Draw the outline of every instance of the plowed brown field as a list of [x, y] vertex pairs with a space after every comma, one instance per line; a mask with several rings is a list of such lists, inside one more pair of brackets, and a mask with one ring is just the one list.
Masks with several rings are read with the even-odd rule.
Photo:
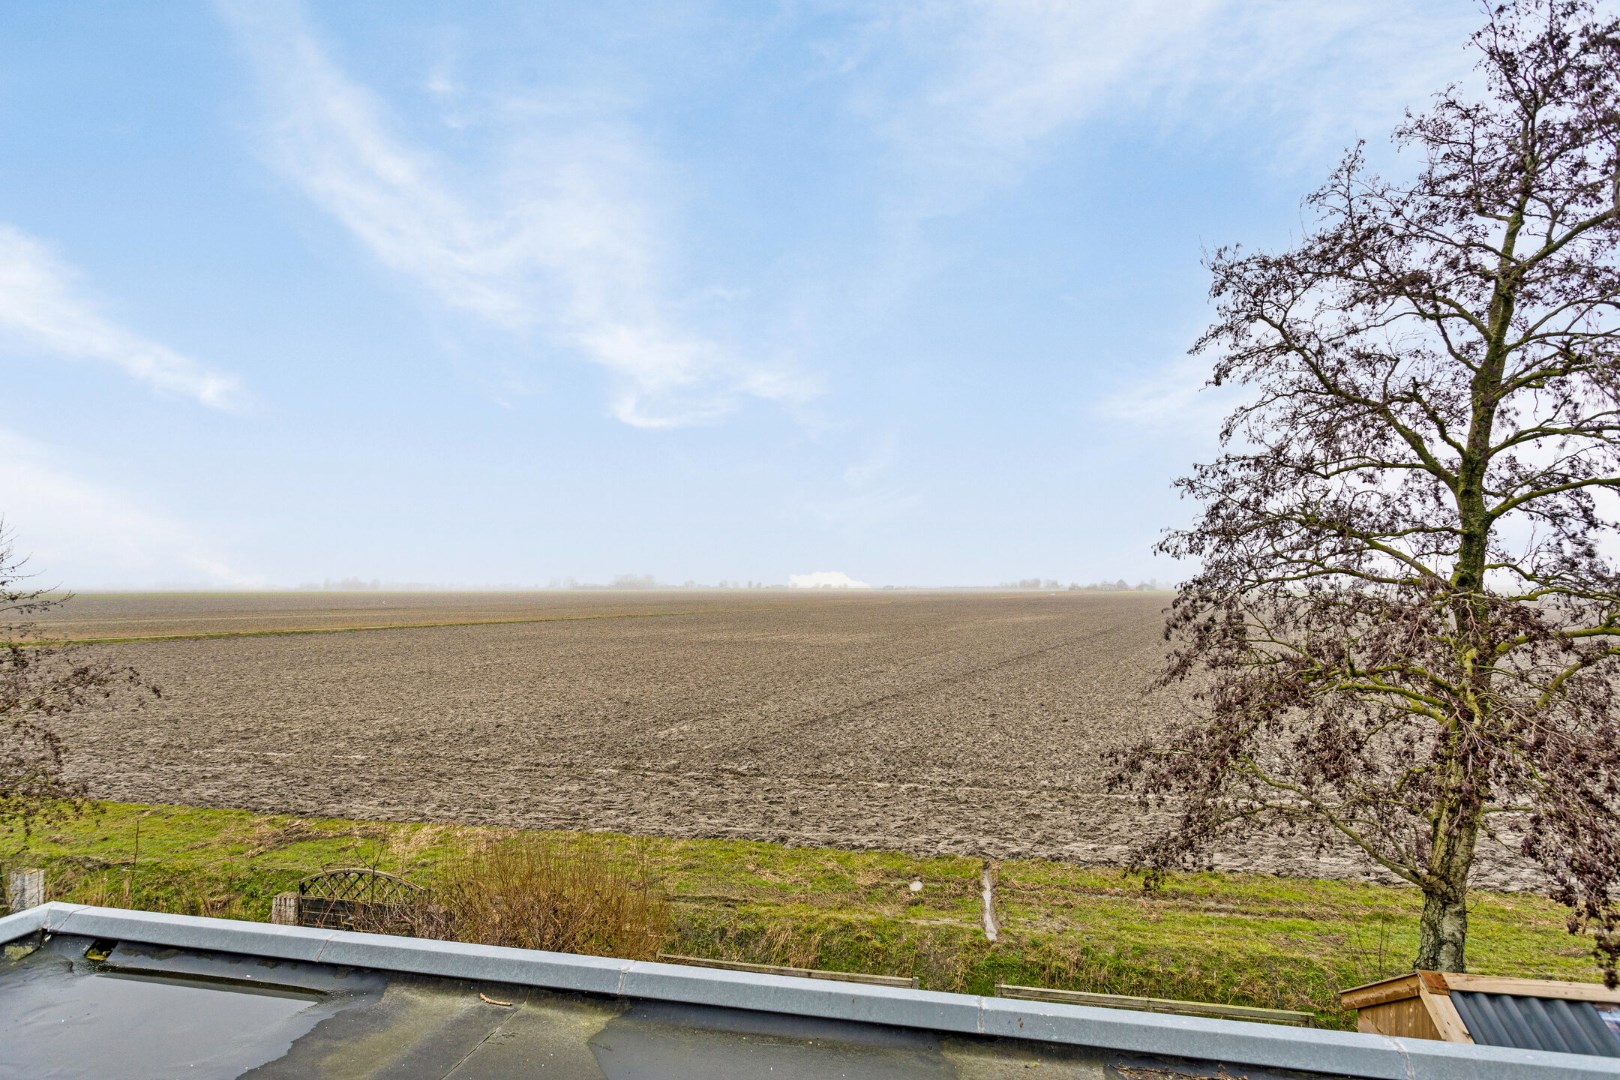
[[[1149, 825], [1136, 805], [1101, 790], [1102, 751], [1161, 729], [1187, 706], [1179, 694], [1144, 692], [1162, 658], [1162, 594], [802, 593], [737, 591], [638, 593], [152, 595], [77, 597], [51, 625], [76, 638], [192, 637], [105, 645], [163, 686], [161, 702], [84, 717], [67, 733], [71, 760], [100, 797], [351, 817], [619, 830], [681, 836], [740, 837], [821, 845], [1118, 862]], [[1299, 841], [1251, 844], [1219, 861], [1227, 866], [1329, 876], [1363, 876], [1363, 864], [1340, 853], [1317, 858]]]

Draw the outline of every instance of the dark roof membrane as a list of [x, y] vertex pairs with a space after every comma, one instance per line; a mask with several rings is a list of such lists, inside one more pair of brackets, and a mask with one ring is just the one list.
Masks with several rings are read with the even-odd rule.
[[1452, 990], [1450, 997], [1475, 1044], [1620, 1058], [1620, 1008], [1583, 1001]]

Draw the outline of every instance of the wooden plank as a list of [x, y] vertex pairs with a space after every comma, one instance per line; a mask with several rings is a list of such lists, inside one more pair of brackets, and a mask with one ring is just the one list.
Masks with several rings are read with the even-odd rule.
[[1416, 972], [1423, 988], [1431, 993], [1441, 995], [1449, 995], [1450, 991], [1446, 974], [1438, 971], [1420, 970]]
[[1361, 1008], [1358, 1012], [1357, 1021], [1359, 1031], [1388, 1036], [1439, 1040], [1441, 1036], [1428, 1012], [1424, 1001], [1414, 993], [1413, 997]]
[[337, 900], [299, 895], [294, 909], [299, 925], [312, 928], [331, 929], [352, 929], [358, 902], [347, 900]]
[[1450, 998], [1449, 993], [1435, 993], [1428, 984], [1428, 980], [1420, 980], [1419, 995], [1442, 1041], [1462, 1043], [1473, 1043], [1472, 1038]]
[[1414, 972], [1345, 990], [1338, 993], [1341, 1008], [1354, 1009], [1367, 1008], [1391, 1002], [1418, 998], [1419, 976]]
[[727, 970], [796, 977], [830, 980], [915, 989], [920, 987], [920, 978], [841, 972], [720, 960], [664, 953], [658, 953], [656, 959], [665, 962]]
[[1444, 973], [1443, 978], [1450, 990], [1520, 996], [1609, 1003], [1620, 1003], [1620, 989], [1608, 990], [1600, 984], [1452, 973]]
[[1028, 987], [998, 983], [995, 988], [998, 997], [1132, 1010], [1273, 1023], [1294, 1026], [1312, 1026], [1314, 1019], [1311, 1013], [1286, 1010], [1104, 994], [1045, 988]]

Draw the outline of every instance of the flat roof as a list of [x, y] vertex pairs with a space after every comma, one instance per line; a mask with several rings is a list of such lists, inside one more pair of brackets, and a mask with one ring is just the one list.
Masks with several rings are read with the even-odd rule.
[[938, 1078], [1219, 1076], [1265, 1078], [1307, 1075], [1432, 1080], [1501, 1076], [1561, 1080], [1620, 1075], [1612, 1059], [1005, 999], [338, 931], [51, 903], [0, 920], [0, 1075], [444, 1077], [562, 1076], [712, 1080], [757, 1076]]

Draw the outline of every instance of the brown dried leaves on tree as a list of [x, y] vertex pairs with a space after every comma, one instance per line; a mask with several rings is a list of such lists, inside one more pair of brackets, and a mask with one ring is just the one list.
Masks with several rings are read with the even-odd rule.
[[1213, 384], [1243, 385], [1250, 394], [1223, 427], [1224, 454], [1178, 484], [1202, 509], [1193, 527], [1167, 535], [1160, 550], [1202, 565], [1176, 598], [1166, 631], [1175, 646], [1165, 681], [1191, 679], [1206, 707], [1166, 745], [1142, 745], [1116, 756], [1112, 786], [1180, 809], [1175, 828], [1139, 852], [1150, 871], [1194, 863], [1218, 841], [1260, 828], [1338, 837], [1424, 892], [1419, 967], [1463, 969], [1468, 882], [1479, 842], [1503, 841], [1544, 868], [1576, 931], [1589, 930], [1611, 986], [1620, 954], [1620, 721], [1620, 577], [1610, 556], [1620, 517], [1620, 27], [1586, 2], [1528, 0], [1494, 7], [1473, 42], [1487, 89], [1477, 101], [1452, 88], [1396, 130], [1396, 143], [1422, 159], [1415, 181], [1396, 184], [1372, 173], [1358, 147], [1307, 202], [1316, 224], [1297, 248], [1277, 255], [1221, 249], [1210, 260], [1219, 318], [1194, 347], [1215, 357]]
[[68, 597], [29, 587], [22, 560], [17, 556], [9, 534], [0, 521], [0, 828], [17, 828], [25, 832], [35, 823], [81, 809], [87, 792], [82, 781], [67, 777], [58, 727], [69, 715], [120, 694], [155, 695], [158, 691], [130, 668], [110, 664], [90, 651], [54, 642], [42, 636], [30, 619], [67, 601]]

